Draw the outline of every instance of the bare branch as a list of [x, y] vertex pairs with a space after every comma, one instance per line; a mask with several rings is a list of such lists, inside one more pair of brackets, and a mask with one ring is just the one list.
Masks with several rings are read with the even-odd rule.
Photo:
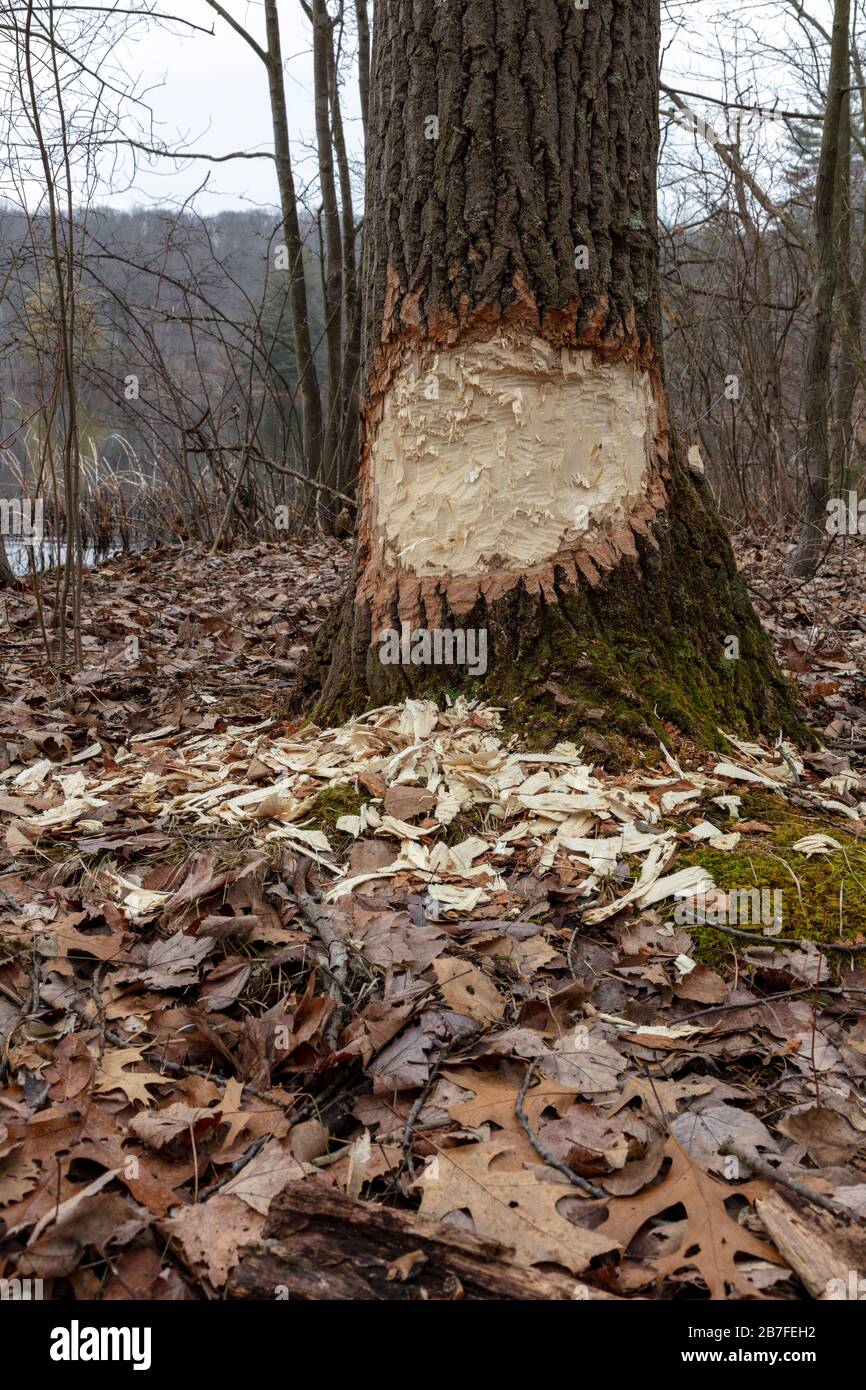
[[241, 37], [247, 42], [262, 62], [267, 63], [268, 55], [266, 51], [239, 22], [232, 17], [217, 0], [205, 0], [208, 5]]

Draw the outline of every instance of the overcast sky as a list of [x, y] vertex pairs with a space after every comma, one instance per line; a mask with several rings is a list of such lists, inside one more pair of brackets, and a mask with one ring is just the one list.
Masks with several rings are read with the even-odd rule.
[[[267, 150], [273, 148], [266, 71], [250, 47], [201, 0], [174, 0], [175, 11], [214, 34], [189, 33], [175, 26], [172, 33], [154, 28], [122, 46], [131, 73], [139, 74], [151, 89], [149, 99], [158, 132], [170, 144], [179, 136], [188, 140], [189, 148], [220, 155], [234, 150]], [[134, 188], [117, 195], [119, 204], [186, 198], [209, 173], [208, 190], [196, 200], [201, 211], [276, 203], [277, 197], [273, 162], [238, 160], [219, 165], [164, 161], [140, 163]], [[311, 27], [298, 0], [279, 0], [287, 107], [298, 183], [313, 177], [314, 166], [307, 152], [314, 139]], [[264, 43], [263, 9], [258, 0], [224, 0], [224, 7], [259, 40]], [[356, 81], [345, 83], [342, 100], [348, 140], [360, 151], [360, 117]], [[172, 10], [172, 0], [160, 0], [160, 8]]]
[[[125, 0], [180, 15], [207, 32], [194, 32], [182, 25], [138, 25], [113, 56], [146, 95], [146, 107], [139, 107], [139, 121], [152, 111], [152, 136], [171, 145], [180, 140], [191, 149], [212, 154], [270, 149], [272, 138], [265, 69], [250, 47], [202, 0]], [[669, 85], [707, 94], [802, 107], [803, 84], [788, 62], [799, 32], [792, 16], [797, 0], [734, 0], [723, 6], [716, 0], [664, 0], [663, 74]], [[237, 160], [216, 165], [201, 161], [184, 163], [141, 156], [134, 172], [129, 161], [96, 198], [120, 207], [185, 202], [207, 178], [207, 188], [195, 198], [201, 212], [276, 204], [274, 165], [268, 160]], [[280, 0], [286, 95], [298, 188], [314, 179], [311, 33], [300, 0]], [[264, 41], [262, 0], [223, 0], [225, 7], [259, 39]], [[343, 88], [344, 116], [350, 148], [360, 153], [360, 121], [355, 78]], [[810, 10], [825, 24], [830, 22], [832, 0], [807, 0]], [[719, 109], [692, 102], [701, 115], [716, 121]], [[346, 3], [347, 14], [354, 23], [354, 5]], [[108, 9], [118, 0], [97, 0]]]

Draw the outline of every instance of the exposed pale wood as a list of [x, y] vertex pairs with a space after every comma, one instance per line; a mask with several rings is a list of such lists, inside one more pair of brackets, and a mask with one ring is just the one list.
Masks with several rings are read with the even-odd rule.
[[840, 1280], [847, 1289], [853, 1277], [854, 1282], [864, 1278], [866, 1271], [866, 1237], [854, 1228], [846, 1228], [831, 1216], [819, 1210], [803, 1208], [776, 1191], [772, 1191], [767, 1196], [757, 1198], [755, 1206], [772, 1242], [812, 1296], [817, 1299], [824, 1299], [829, 1281]]

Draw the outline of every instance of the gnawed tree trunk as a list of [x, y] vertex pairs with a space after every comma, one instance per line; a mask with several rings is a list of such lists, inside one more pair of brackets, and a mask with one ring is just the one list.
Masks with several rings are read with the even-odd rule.
[[[706, 494], [685, 469], [668, 417], [661, 364], [656, 209], [658, 6], [655, 0], [595, 0], [583, 11], [570, 0], [462, 0], [418, 9], [406, 0], [379, 0], [374, 17], [364, 264], [365, 340], [361, 519], [353, 596], [326, 626], [306, 693], [319, 681], [318, 719], [413, 694], [466, 688], [507, 707], [510, 720], [539, 738], [582, 726], [587, 710], [605, 709], [609, 727], [647, 737], [666, 720], [712, 738], [719, 723], [790, 729], [795, 721], [790, 692], [774, 663]], [[486, 638], [487, 670], [473, 681], [465, 665], [411, 664], [411, 654], [430, 655], [411, 635], [395, 664], [393, 638], [425, 630]]]

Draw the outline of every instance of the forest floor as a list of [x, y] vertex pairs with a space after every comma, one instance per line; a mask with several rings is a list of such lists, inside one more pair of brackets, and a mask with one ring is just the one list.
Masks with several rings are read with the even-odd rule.
[[0, 1278], [39, 1277], [54, 1298], [855, 1298], [866, 1258], [866, 561], [858, 546], [831, 551], [816, 582], [799, 586], [786, 575], [784, 544], [747, 540], [740, 561], [781, 663], [798, 684], [821, 750], [764, 747], [732, 736], [722, 756], [673, 740], [630, 771], [608, 772], [574, 743], [531, 754], [500, 732], [497, 710], [459, 700], [446, 711], [416, 699], [330, 730], [291, 721], [287, 696], [300, 658], [347, 573], [347, 549], [329, 541], [255, 547], [212, 558], [192, 548], [106, 563], [85, 578], [84, 669], [70, 677], [46, 668], [38, 602], [28, 590], [0, 595], [0, 810], [6, 838], [0, 851]]

